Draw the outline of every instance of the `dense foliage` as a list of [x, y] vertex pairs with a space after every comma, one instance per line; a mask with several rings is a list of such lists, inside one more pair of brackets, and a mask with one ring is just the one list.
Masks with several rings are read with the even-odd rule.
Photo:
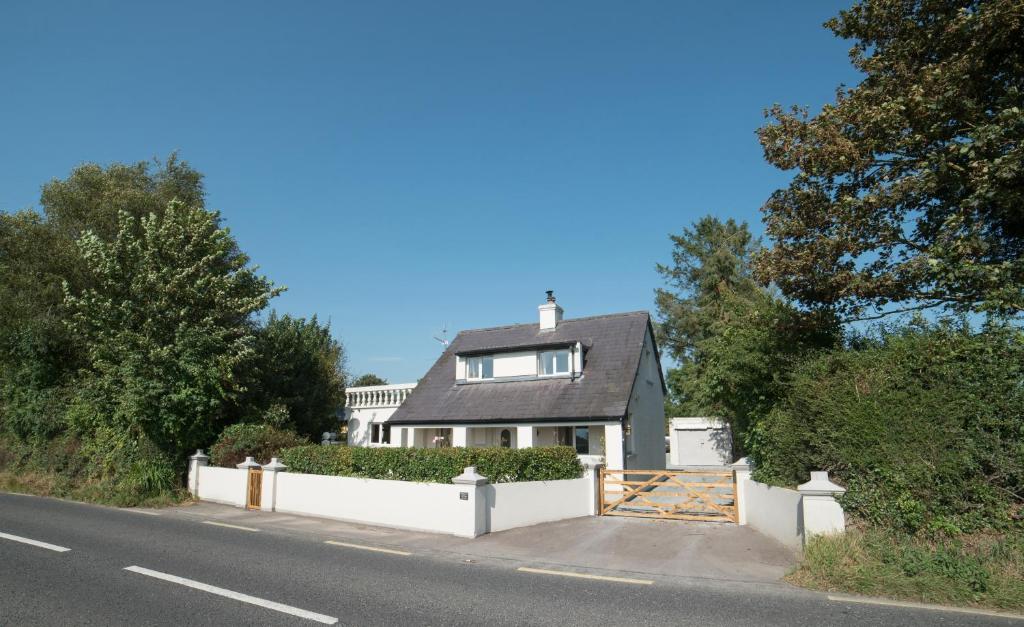
[[79, 241], [89, 287], [77, 294], [68, 286], [65, 301], [70, 315], [68, 323], [86, 349], [88, 368], [84, 382], [90, 407], [74, 414], [73, 426], [85, 433], [102, 427], [147, 437], [172, 458], [206, 444], [219, 432], [224, 417], [219, 408], [235, 399], [242, 389], [237, 383], [243, 370], [252, 366], [254, 355], [250, 316], [263, 309], [277, 292], [266, 279], [255, 274], [227, 230], [219, 226], [218, 214], [174, 202], [159, 216], [152, 214], [139, 220], [122, 212], [119, 231], [111, 243], [88, 231]]
[[352, 383], [352, 387], [388, 385], [388, 381], [372, 373], [366, 373], [356, 378]]
[[772, 107], [769, 123], [759, 131], [766, 159], [780, 169], [797, 171], [788, 188], [777, 191], [763, 207], [767, 232], [775, 244], [759, 258], [760, 275], [808, 306], [835, 309], [857, 316], [866, 307], [901, 301], [905, 307], [947, 306], [955, 309], [1019, 315], [1024, 309], [1024, 45], [1024, 14], [1019, 0], [932, 0], [916, 2], [861, 1], [826, 24], [837, 35], [854, 41], [850, 59], [865, 78], [856, 87], [838, 89], [836, 101], [809, 119], [806, 110]]
[[843, 501], [848, 512], [865, 521], [904, 532], [929, 531], [946, 533], [1024, 527], [1024, 332], [995, 324], [976, 334], [964, 325], [919, 323], [855, 340], [850, 349], [828, 352], [801, 364], [794, 372], [787, 397], [759, 424], [752, 444], [759, 479], [792, 485], [806, 480], [809, 469], [825, 469], [849, 490]]
[[[255, 333], [255, 360], [253, 369], [249, 372], [248, 393], [243, 401], [247, 413], [246, 420], [273, 422], [276, 426], [292, 430], [307, 438], [318, 439], [323, 432], [337, 428], [339, 410], [343, 406], [345, 384], [343, 351], [339, 342], [332, 337], [329, 324], [320, 324], [315, 315], [308, 320], [287, 315], [279, 316], [273, 311], [267, 321]], [[282, 408], [283, 414], [267, 420], [267, 411], [274, 407]]]
[[274, 457], [280, 457], [283, 450], [308, 444], [308, 440], [291, 431], [285, 430], [266, 424], [254, 424], [238, 423], [226, 427], [210, 448], [210, 460], [213, 465], [224, 467], [234, 467], [248, 456], [252, 456], [257, 463], [266, 464]]
[[737, 455], [742, 453], [749, 428], [771, 409], [784, 392], [783, 387], [793, 360], [815, 349], [835, 345], [838, 332], [834, 317], [800, 313], [772, 292], [755, 284], [749, 259], [758, 248], [746, 225], [706, 216], [673, 239], [672, 265], [657, 267], [667, 286], [657, 290], [656, 301], [660, 317], [659, 338], [679, 366], [669, 370], [667, 381], [670, 393], [666, 406], [666, 417], [691, 415], [712, 416], [724, 419], [732, 428]]
[[352, 448], [341, 446], [311, 445], [284, 450], [280, 458], [291, 472], [426, 482], [450, 483], [452, 478], [461, 474], [467, 466], [475, 466], [478, 472], [494, 483], [571, 479], [580, 477], [583, 470], [573, 447], [541, 447], [522, 449], [498, 448], [450, 448], [428, 449], [400, 448]]
[[186, 453], [208, 444], [227, 424], [243, 421], [295, 428], [317, 435], [341, 409], [344, 377], [342, 348], [319, 321], [272, 316], [265, 325], [257, 317], [277, 290], [255, 273], [218, 215], [205, 209], [201, 174], [173, 156], [164, 163], [77, 167], [67, 179], [51, 181], [43, 187], [40, 212], [0, 213], [0, 450], [0, 474], [9, 477], [34, 477], [47, 493], [124, 504], [170, 494], [180, 485]]

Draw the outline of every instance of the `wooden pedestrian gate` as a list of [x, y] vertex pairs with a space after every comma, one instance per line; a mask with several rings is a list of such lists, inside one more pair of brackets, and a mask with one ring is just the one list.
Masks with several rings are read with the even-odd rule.
[[712, 470], [708, 471], [696, 470], [683, 471], [663, 470], [618, 470], [600, 469], [600, 515], [629, 516], [649, 518], [738, 523], [735, 482], [733, 472]]
[[262, 477], [263, 473], [261, 468], [257, 467], [248, 469], [247, 496], [246, 509], [261, 509]]

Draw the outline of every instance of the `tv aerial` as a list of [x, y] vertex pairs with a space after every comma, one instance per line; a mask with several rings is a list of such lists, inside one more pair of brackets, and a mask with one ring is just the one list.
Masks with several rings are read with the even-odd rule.
[[432, 337], [446, 348], [450, 345], [450, 341], [447, 338], [447, 323], [443, 323], [440, 337], [436, 336], [436, 335]]

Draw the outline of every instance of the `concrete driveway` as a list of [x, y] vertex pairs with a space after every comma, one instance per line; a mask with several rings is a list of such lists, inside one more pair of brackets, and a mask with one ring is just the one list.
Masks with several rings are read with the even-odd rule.
[[463, 545], [463, 549], [521, 560], [542, 560], [561, 565], [618, 570], [681, 577], [767, 583], [777, 583], [796, 562], [796, 555], [778, 543], [748, 528], [728, 523], [712, 523], [621, 517], [587, 517], [544, 524], [485, 535]]
[[728, 523], [711, 523], [620, 517], [584, 517], [488, 534], [474, 539], [364, 525], [277, 513], [253, 512], [215, 504], [201, 503], [190, 507], [174, 508], [178, 515], [241, 525], [257, 524], [288, 532], [325, 534], [415, 551], [463, 555], [467, 559], [508, 560], [536, 565], [545, 564], [574, 568], [632, 572], [677, 577], [742, 582], [784, 584], [779, 580], [796, 562], [796, 555], [778, 543], [748, 528]]

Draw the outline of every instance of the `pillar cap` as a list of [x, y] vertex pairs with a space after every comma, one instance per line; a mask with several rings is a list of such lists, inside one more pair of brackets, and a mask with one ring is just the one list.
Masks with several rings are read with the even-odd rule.
[[486, 484], [489, 482], [487, 478], [477, 473], [475, 466], [470, 466], [465, 468], [462, 474], [453, 478], [451, 483], [467, 485], [475, 485], [477, 486]]
[[811, 471], [811, 480], [798, 486], [797, 490], [802, 494], [806, 496], [836, 496], [844, 494], [846, 490], [845, 488], [836, 484], [829, 480], [827, 471]]
[[210, 460], [209, 456], [205, 455], [203, 449], [197, 449], [195, 454], [190, 456], [189, 459], [197, 461], [202, 460]]
[[260, 464], [256, 462], [252, 456], [248, 456], [244, 461], [235, 466], [240, 469], [249, 468], [261, 468]]
[[749, 470], [753, 467], [748, 457], [744, 457], [739, 459], [734, 462], [730, 467], [735, 470]]
[[287, 466], [280, 462], [279, 458], [273, 457], [268, 464], [264, 465], [263, 467], [264, 471], [279, 472], [287, 470]]

